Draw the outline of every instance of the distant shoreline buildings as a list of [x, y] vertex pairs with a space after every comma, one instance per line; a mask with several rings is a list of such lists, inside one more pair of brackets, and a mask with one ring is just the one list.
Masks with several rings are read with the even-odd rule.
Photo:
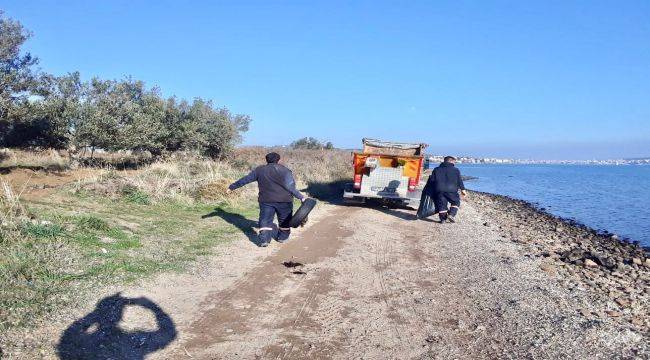
[[[650, 165], [650, 158], [621, 159], [593, 160], [542, 160], [520, 159], [494, 158], [485, 157], [485, 158], [461, 156], [457, 158], [459, 163], [464, 164], [538, 164], [561, 165]], [[443, 161], [444, 156], [440, 155], [428, 155], [427, 160], [431, 163], [438, 163]]]

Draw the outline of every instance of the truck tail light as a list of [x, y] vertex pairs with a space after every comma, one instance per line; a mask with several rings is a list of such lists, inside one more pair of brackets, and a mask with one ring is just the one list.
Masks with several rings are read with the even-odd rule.
[[417, 179], [415, 178], [409, 178], [408, 189], [410, 191], [414, 191], [416, 187], [417, 183]]
[[354, 177], [354, 188], [356, 189], [360, 189], [361, 187], [362, 175], [360, 174], [355, 174]]

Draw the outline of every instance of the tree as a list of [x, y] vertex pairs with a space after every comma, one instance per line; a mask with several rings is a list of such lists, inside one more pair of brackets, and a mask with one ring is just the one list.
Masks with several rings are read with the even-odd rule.
[[305, 137], [291, 143], [290, 146], [295, 149], [333, 149], [334, 147], [331, 142], [324, 143], [315, 138], [311, 137]]
[[34, 110], [28, 101], [29, 95], [38, 94], [41, 89], [38, 85], [46, 79], [42, 79], [32, 69], [38, 60], [29, 53], [21, 54], [21, 47], [31, 35], [18, 21], [5, 17], [0, 9], [0, 145], [5, 145], [10, 140], [15, 141], [15, 135], [21, 134], [28, 135], [33, 132], [30, 116]]
[[129, 78], [116, 84], [109, 96], [120, 105], [115, 109], [115, 113], [118, 129], [115, 147], [120, 149], [148, 151], [155, 155], [160, 155], [165, 146], [164, 142], [168, 129], [164, 126], [165, 104], [157, 88], [147, 90], [142, 81], [137, 81]]
[[93, 149], [149, 151], [154, 155], [159, 155], [164, 151], [193, 150], [215, 158], [227, 155], [242, 138], [241, 134], [248, 130], [251, 119], [247, 115], [233, 114], [226, 108], [215, 108], [211, 102], [198, 98], [191, 102], [174, 98], [163, 99], [158, 88], [147, 88], [144, 82], [128, 78], [119, 81], [94, 78], [87, 82], [82, 81], [78, 72], [58, 77], [35, 72], [32, 68], [38, 61], [28, 53], [21, 54], [20, 48], [30, 35], [19, 22], [4, 17], [0, 10], [0, 146], [68, 148], [73, 155], [77, 149], [89, 147]]
[[42, 99], [33, 102], [34, 109], [34, 115], [33, 122], [39, 122], [45, 124], [38, 135], [38, 142], [40, 146], [54, 148], [69, 148], [77, 144], [76, 131], [83, 120], [82, 115], [82, 104], [87, 91], [87, 84], [83, 83], [78, 72], [74, 72], [60, 77], [50, 79], [50, 83], [45, 95]]
[[120, 104], [115, 104], [111, 95], [112, 90], [115, 85], [115, 81], [93, 78], [86, 86], [85, 98], [80, 105], [80, 120], [73, 130], [75, 134], [74, 145], [75, 148], [84, 147], [90, 147], [94, 152], [94, 148], [117, 149], [118, 135], [118, 121], [115, 113]]
[[30, 91], [37, 87], [37, 77], [32, 70], [32, 66], [36, 64], [38, 60], [29, 53], [21, 54], [20, 48], [31, 35], [18, 21], [5, 17], [3, 12], [0, 10], [0, 118], [6, 117], [14, 101], [25, 100]]

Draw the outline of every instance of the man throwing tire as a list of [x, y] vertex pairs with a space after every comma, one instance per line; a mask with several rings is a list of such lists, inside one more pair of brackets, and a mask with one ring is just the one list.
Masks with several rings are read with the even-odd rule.
[[[459, 169], [455, 167], [456, 158], [452, 156], [446, 156], [443, 163], [434, 169], [428, 181], [428, 185], [433, 193], [433, 198], [435, 205], [436, 212], [439, 216], [441, 223], [448, 221], [454, 223], [460, 204], [459, 189], [464, 197], [467, 194]], [[450, 208], [447, 207], [451, 204]]]
[[[260, 211], [259, 214], [259, 233], [258, 237], [259, 241], [258, 246], [263, 247], [267, 247], [273, 238], [280, 243], [285, 241], [289, 238], [291, 229], [289, 223], [291, 220], [293, 209], [293, 196], [304, 202], [305, 198], [296, 188], [295, 180], [290, 170], [284, 166], [278, 163], [280, 159], [280, 155], [274, 152], [265, 155], [267, 164], [258, 167], [253, 170], [247, 175], [235, 182], [229, 186], [229, 192], [257, 180], [259, 192], [258, 198]], [[274, 229], [273, 224], [276, 214], [278, 219], [278, 230]]]

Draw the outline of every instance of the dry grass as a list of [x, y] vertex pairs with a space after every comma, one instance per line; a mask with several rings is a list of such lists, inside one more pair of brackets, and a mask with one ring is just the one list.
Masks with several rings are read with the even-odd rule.
[[38, 317], [48, 310], [62, 304], [60, 298], [56, 299], [51, 296], [62, 291], [63, 281], [57, 274], [69, 267], [65, 264], [66, 258], [58, 255], [66, 252], [67, 247], [60, 239], [56, 239], [56, 235], [60, 233], [62, 229], [56, 225], [46, 221], [40, 222], [30, 219], [20, 199], [20, 194], [15, 193], [7, 182], [0, 180], [1, 193], [0, 198], [1, 223], [0, 228], [0, 246], [2, 250], [0, 254], [0, 331], [13, 325], [23, 323], [25, 319]]
[[329, 186], [350, 179], [350, 155], [347, 151], [331, 150], [301, 150], [273, 149], [257, 147], [239, 148], [232, 158], [226, 161], [216, 161], [190, 156], [179, 157], [146, 165], [134, 171], [125, 171], [107, 170], [93, 175], [78, 182], [75, 187], [75, 191], [88, 191], [114, 199], [123, 198], [131, 202], [144, 204], [166, 202], [177, 202], [187, 204], [205, 201], [226, 203], [230, 206], [237, 206], [255, 198], [256, 190], [254, 186], [249, 186], [230, 194], [226, 193], [228, 185], [244, 175], [251, 169], [265, 162], [264, 155], [273, 150], [281, 153], [283, 163], [293, 171], [299, 188], [305, 190], [313, 196], [319, 196], [330, 190]]
[[[227, 186], [257, 165], [264, 163], [264, 156], [271, 148], [241, 148], [227, 161], [215, 161], [186, 155], [128, 170], [100, 168], [79, 172], [88, 176], [55, 191], [54, 198], [28, 202], [21, 201], [21, 188], [12, 188], [3, 178], [0, 182], [0, 248], [0, 331], [22, 326], [30, 326], [47, 314], [74, 303], [91, 287], [100, 287], [108, 283], [122, 282], [179, 267], [197, 257], [209, 254], [210, 250], [242, 229], [224, 219], [218, 226], [201, 218], [213, 212], [215, 205], [241, 217], [255, 220], [257, 187], [250, 185], [230, 194], [226, 193]], [[302, 190], [305, 186], [309, 195], [318, 196], [332, 184], [350, 178], [350, 154], [344, 151], [273, 149], [281, 153], [285, 165], [292, 169]], [[7, 156], [15, 163], [20, 162], [35, 165], [61, 160], [61, 154], [49, 152], [33, 154], [12, 150]], [[64, 190], [78, 192], [77, 197]]]
[[40, 151], [29, 151], [14, 149], [0, 149], [0, 168], [18, 168], [16, 167], [31, 168], [58, 169], [65, 169], [69, 167], [69, 161], [67, 157], [59, 151], [51, 149]]
[[244, 170], [235, 168], [230, 163], [194, 158], [181, 159], [158, 162], [145, 166], [136, 171], [120, 171], [110, 170], [79, 181], [75, 187], [75, 191], [88, 191], [115, 199], [123, 198], [131, 202], [143, 204], [166, 202], [174, 202], [190, 204], [205, 200], [223, 202], [235, 207], [240, 202], [253, 197], [252, 189], [231, 194], [226, 194], [227, 186], [243, 174]]
[[[239, 176], [241, 171], [249, 170], [258, 165], [264, 164], [264, 155], [271, 151], [280, 153], [283, 163], [293, 171], [298, 182], [304, 185], [315, 182], [331, 182], [349, 178], [351, 157], [349, 151], [339, 150], [311, 150], [303, 149], [255, 147], [244, 147], [236, 150], [230, 158], [224, 161], [213, 161], [183, 153], [178, 153], [163, 161], [149, 163], [152, 159], [149, 153], [115, 152], [99, 152], [94, 154], [91, 161], [89, 152], [79, 154], [79, 160], [82, 166], [91, 166], [109, 170], [114, 169], [141, 169], [145, 176], [135, 180], [150, 180], [149, 174], [159, 175], [163, 181], [183, 180], [189, 177], [197, 177], [198, 181], [219, 181], [225, 178], [229, 179], [234, 176]], [[28, 151], [17, 149], [0, 149], [0, 168], [65, 169], [69, 168], [71, 163], [67, 151], [50, 149], [39, 151]], [[193, 186], [181, 188], [180, 192], [187, 193], [189, 189], [196, 190]], [[140, 183], [137, 187], [148, 188], [153, 193], [160, 192]], [[162, 188], [169, 188], [168, 184], [162, 183]], [[188, 185], [188, 181], [181, 181], [181, 185]], [[129, 177], [134, 173], [128, 173]]]
[[0, 180], [1, 193], [0, 194], [0, 225], [4, 228], [13, 227], [17, 222], [17, 220], [22, 218], [25, 216], [26, 212], [20, 200], [20, 195], [15, 193], [13, 189], [9, 183], [3, 180]]
[[239, 148], [235, 153], [234, 158], [237, 163], [250, 168], [265, 163], [264, 156], [271, 151], [278, 152], [281, 156], [281, 163], [291, 169], [300, 188], [304, 188], [313, 197], [328, 198], [339, 193], [343, 182], [349, 182], [352, 177], [352, 157], [349, 151], [335, 149], [331, 150], [316, 150], [281, 148], [251, 147]]

